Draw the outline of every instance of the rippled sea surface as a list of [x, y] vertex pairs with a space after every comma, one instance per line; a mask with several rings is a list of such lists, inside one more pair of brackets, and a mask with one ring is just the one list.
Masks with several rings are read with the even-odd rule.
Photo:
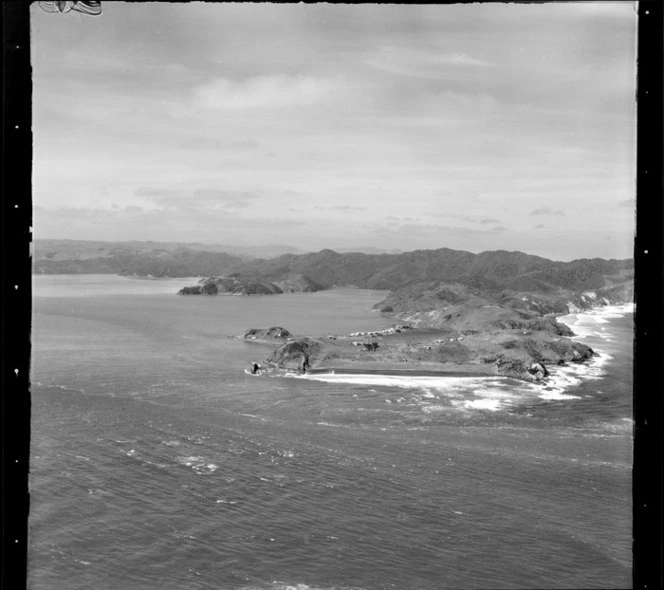
[[29, 588], [36, 589], [272, 589], [603, 588], [631, 586], [632, 314], [616, 309], [563, 318], [600, 355], [592, 367], [561, 369], [547, 389], [499, 378], [414, 379], [349, 376], [322, 379], [252, 376], [243, 373], [250, 360], [265, 358], [273, 348], [228, 338], [251, 328], [278, 325], [298, 334], [344, 333], [387, 327], [391, 323], [370, 310], [383, 293], [350, 289], [266, 297], [175, 297], [174, 292], [192, 280], [146, 281], [110, 276], [37, 276], [34, 282]]

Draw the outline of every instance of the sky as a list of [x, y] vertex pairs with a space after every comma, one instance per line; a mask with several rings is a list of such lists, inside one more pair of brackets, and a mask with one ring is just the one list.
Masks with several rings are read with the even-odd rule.
[[102, 2], [102, 15], [46, 13], [35, 3], [31, 5], [34, 149], [33, 172], [34, 237], [115, 241], [138, 240], [193, 242], [255, 246], [285, 244], [304, 250], [368, 247], [403, 251], [446, 247], [471, 251], [518, 250], [557, 260], [632, 257], [635, 211], [636, 11], [632, 2], [434, 5], [144, 3]]

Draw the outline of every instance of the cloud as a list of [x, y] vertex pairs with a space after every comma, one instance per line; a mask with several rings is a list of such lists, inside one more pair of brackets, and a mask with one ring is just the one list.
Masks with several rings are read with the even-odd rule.
[[249, 138], [242, 140], [231, 142], [231, 146], [238, 149], [251, 150], [258, 149], [260, 146], [257, 141]]
[[234, 80], [226, 78], [218, 78], [193, 90], [194, 102], [199, 106], [212, 109], [237, 111], [238, 110], [267, 109], [308, 106], [316, 103], [335, 91], [336, 85], [329, 79], [304, 76], [277, 75], [269, 75], [256, 76], [241, 80]]
[[491, 63], [463, 52], [445, 53], [438, 52], [434, 49], [428, 50], [417, 49], [410, 47], [384, 46], [365, 57], [365, 63], [381, 71], [406, 77], [428, 79], [439, 79], [444, 72], [449, 74], [451, 68], [473, 68], [492, 67]]
[[489, 224], [496, 224], [500, 223], [500, 220], [496, 218], [483, 216], [463, 215], [450, 215], [450, 216], [459, 218], [460, 220], [473, 223], [477, 223], [486, 225]]
[[177, 189], [156, 188], [152, 187], [140, 187], [135, 191], [135, 195], [140, 197], [159, 198], [169, 198], [184, 194], [184, 191]]
[[315, 209], [320, 210], [337, 211], [341, 211], [346, 213], [353, 212], [357, 212], [366, 211], [366, 207], [356, 206], [351, 206], [343, 205], [341, 206], [332, 206], [330, 207], [316, 206]]
[[197, 134], [192, 135], [194, 136], [178, 141], [180, 142], [174, 142], [174, 145], [179, 145], [179, 147], [188, 150], [194, 150], [207, 151], [211, 150], [220, 151], [228, 148], [228, 143], [217, 137], [208, 137]]
[[193, 192], [193, 199], [188, 201], [189, 205], [195, 208], [206, 207], [221, 209], [229, 209], [246, 208], [250, 206], [252, 201], [258, 198], [258, 195], [245, 191], [229, 191], [213, 189], [198, 189]]
[[102, 239], [111, 241], [126, 240], [144, 240], [218, 243], [221, 234], [229, 243], [246, 244], [247, 236], [255, 232], [260, 233], [264, 245], [284, 236], [284, 231], [292, 232], [295, 228], [308, 227], [309, 221], [298, 219], [276, 219], [264, 217], [241, 217], [219, 210], [206, 210], [182, 209], [175, 217], [167, 209], [140, 210], [132, 206], [119, 209], [79, 208], [46, 208], [37, 206], [34, 210], [35, 227], [41, 237], [51, 237], [59, 239], [70, 239], [75, 234], [75, 239], [92, 240]]
[[451, 54], [435, 56], [432, 60], [433, 63], [437, 63], [444, 64], [462, 66], [491, 67], [492, 64], [484, 60], [478, 59], [463, 53], [453, 53]]
[[533, 227], [536, 229], [543, 229], [547, 227], [543, 224], [539, 224]]
[[418, 222], [422, 219], [421, 218], [409, 217], [406, 216], [402, 217], [391, 216], [387, 216], [384, 218], [390, 221], [405, 222]]
[[145, 209], [139, 206], [131, 205], [133, 206], [129, 206], [122, 208], [122, 212], [123, 211], [127, 213], [145, 213], [146, 211]]
[[[402, 216], [445, 225], [409, 237], [408, 229], [373, 240], [371, 246], [454, 245], [458, 225], [480, 234], [465, 233], [455, 243], [485, 249], [501, 246], [572, 251], [575, 231], [587, 236], [588, 249], [614, 227], [632, 229], [634, 204], [622, 201], [633, 194], [634, 8], [617, 3], [525, 5], [476, 4], [445, 6], [219, 4], [198, 2], [189, 4], [109, 4], [106, 26], [90, 31], [89, 23], [65, 18], [54, 30], [51, 20], [35, 13], [35, 204], [54, 206], [140, 206], [150, 213], [125, 215], [153, 220], [134, 230], [147, 238], [171, 231], [188, 240], [217, 235], [240, 240], [268, 240], [254, 232], [239, 233], [255, 216], [312, 218], [297, 234], [297, 240], [352, 246], [365, 241], [357, 226], [365, 221], [394, 230], [409, 222], [417, 233], [421, 225]], [[113, 236], [130, 229], [100, 209], [94, 231], [72, 227], [64, 213], [47, 226], [75, 238], [81, 235]], [[573, 216], [580, 193], [593, 216]], [[131, 22], [120, 45], [112, 31]], [[280, 238], [275, 229], [269, 240], [290, 240], [294, 231]], [[109, 194], [99, 196], [99, 186], [107, 185]], [[287, 188], [302, 192], [290, 197]]]
[[[363, 224], [362, 228], [373, 231], [378, 236], [390, 238], [407, 238], [410, 240], [416, 240], [428, 239], [432, 237], [439, 236], [443, 239], [451, 237], [464, 239], [475, 238], [501, 232], [507, 231], [506, 226], [496, 226], [492, 228], [479, 230], [465, 227], [440, 224], [412, 223], [409, 218], [404, 218], [409, 220], [409, 222], [400, 224], [394, 221], [389, 221], [386, 225], [374, 224]], [[389, 216], [387, 219], [398, 219]]]
[[622, 19], [630, 16], [637, 12], [634, 3], [628, 2], [578, 2], [574, 7], [575, 12], [581, 16], [585, 15], [595, 18], [603, 16], [608, 17], [618, 17]]
[[216, 189], [198, 189], [192, 190], [172, 189], [153, 187], [141, 187], [135, 191], [135, 195], [148, 198], [156, 205], [173, 211], [194, 210], [225, 210], [246, 208], [250, 206], [253, 201], [259, 197], [255, 194], [247, 191], [232, 191]]
[[332, 210], [345, 211], [343, 212], [362, 211], [366, 211], [366, 207], [356, 206], [337, 206], [333, 207], [329, 207], [328, 209]]
[[622, 200], [617, 203], [617, 206], [623, 208], [633, 208], [635, 207], [635, 203], [634, 199], [624, 199], [626, 200]]
[[561, 209], [554, 210], [549, 207], [542, 207], [531, 211], [530, 215], [537, 216], [541, 215], [550, 216], [554, 215], [559, 216], [565, 216], [565, 212]]

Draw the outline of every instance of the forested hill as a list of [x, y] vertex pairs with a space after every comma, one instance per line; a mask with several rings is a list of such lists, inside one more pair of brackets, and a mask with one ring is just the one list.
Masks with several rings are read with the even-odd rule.
[[492, 251], [475, 254], [465, 251], [443, 248], [435, 250], [420, 250], [398, 254], [371, 255], [356, 253], [340, 254], [331, 250], [301, 255], [286, 255], [270, 260], [249, 261], [246, 265], [246, 272], [269, 279], [277, 279], [288, 274], [303, 275], [326, 288], [342, 285], [350, 285], [362, 288], [391, 290], [415, 283], [431, 281], [460, 283], [483, 290], [547, 291], [558, 288], [580, 291], [599, 288], [606, 285], [607, 279], [620, 282], [633, 277], [633, 260], [580, 259], [572, 262], [558, 262], [520, 252]]
[[490, 251], [478, 254], [445, 248], [434, 250], [420, 250], [398, 254], [339, 253], [328, 249], [308, 254], [286, 254], [272, 259], [254, 259], [231, 254], [179, 247], [173, 249], [159, 248], [150, 249], [144, 242], [140, 247], [113, 246], [107, 244], [88, 251], [83, 256], [80, 252], [69, 255], [65, 249], [55, 252], [42, 250], [35, 253], [34, 272], [49, 274], [114, 274], [163, 277], [210, 276], [231, 276], [265, 282], [277, 282], [299, 278], [318, 289], [346, 286], [384, 290], [393, 290], [418, 283], [456, 283], [480, 291], [550, 292], [561, 288], [581, 292], [621, 284], [633, 278], [633, 260], [582, 259], [569, 262], [558, 262], [520, 252]]
[[78, 244], [69, 248], [51, 249], [35, 248], [33, 274], [113, 274], [145, 277], [150, 276], [158, 278], [171, 277], [205, 276], [224, 273], [228, 270], [241, 265], [250, 258], [221, 252], [212, 252], [180, 247], [173, 249], [145, 247], [142, 243], [139, 247], [123, 245], [101, 244], [98, 249], [82, 248]]

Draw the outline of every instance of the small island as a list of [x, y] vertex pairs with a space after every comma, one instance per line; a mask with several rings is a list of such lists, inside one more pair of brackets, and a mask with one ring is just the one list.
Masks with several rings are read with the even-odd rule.
[[213, 276], [200, 279], [197, 285], [184, 287], [177, 293], [181, 295], [214, 295], [221, 294], [244, 295], [272, 295], [287, 292], [312, 292], [322, 290], [324, 287], [301, 275], [290, 275], [274, 281], [258, 276], [250, 276], [233, 273], [227, 276]]

